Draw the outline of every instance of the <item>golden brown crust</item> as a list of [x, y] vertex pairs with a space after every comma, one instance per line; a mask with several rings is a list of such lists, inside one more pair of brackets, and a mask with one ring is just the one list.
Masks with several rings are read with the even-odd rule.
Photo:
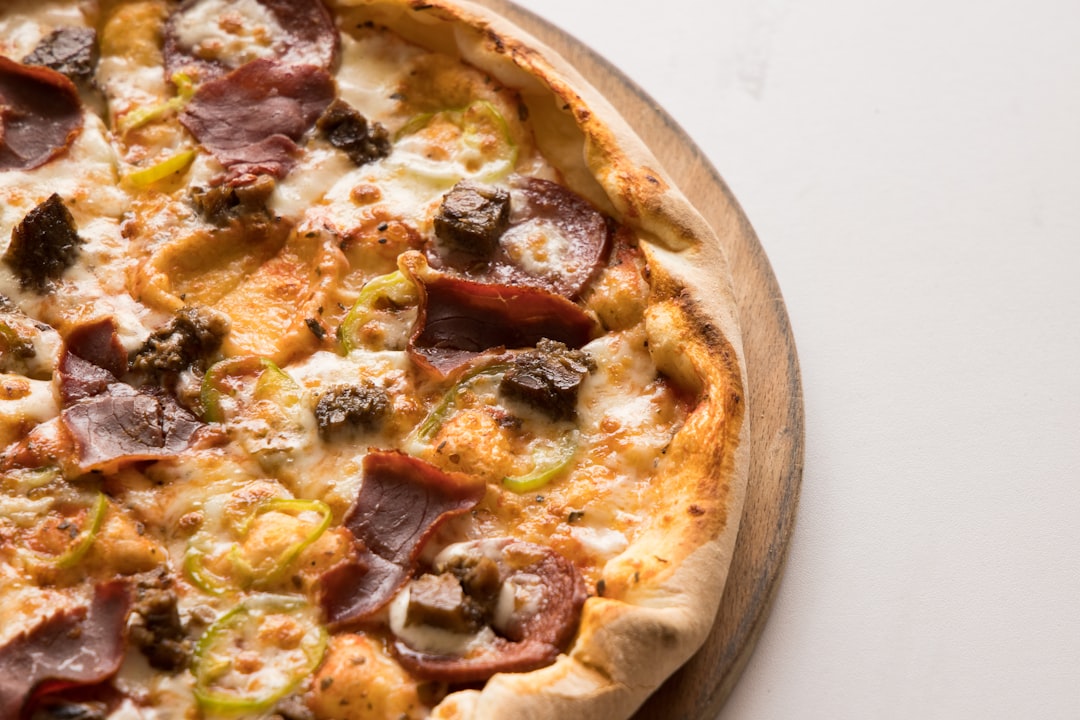
[[471, 3], [344, 0], [338, 4], [365, 7], [373, 17], [412, 40], [445, 52], [452, 48], [470, 62], [519, 89], [537, 133], [537, 144], [559, 167], [571, 187], [637, 230], [650, 267], [651, 300], [645, 319], [651, 354], [659, 369], [695, 393], [696, 406], [671, 445], [649, 489], [663, 509], [648, 519], [629, 547], [605, 567], [600, 596], [587, 600], [577, 640], [555, 665], [531, 673], [494, 676], [482, 690], [453, 693], [434, 712], [438, 718], [500, 718], [626, 717], [701, 644], [713, 621], [733, 549], [745, 489], [748, 425], [744, 397], [744, 369], [736, 311], [726, 261], [716, 235], [667, 177], [656, 160], [614, 109], [556, 54], [503, 19]]

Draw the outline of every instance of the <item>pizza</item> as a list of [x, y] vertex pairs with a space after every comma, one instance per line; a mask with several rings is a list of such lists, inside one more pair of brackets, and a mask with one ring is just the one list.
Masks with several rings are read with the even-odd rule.
[[611, 107], [560, 57], [486, 9], [442, 0], [16, 0], [0, 10], [0, 713], [4, 720], [187, 720], [240, 717], [279, 720], [627, 717], [700, 645], [714, 620], [742, 510], [748, 421], [736, 310], [720, 241]]

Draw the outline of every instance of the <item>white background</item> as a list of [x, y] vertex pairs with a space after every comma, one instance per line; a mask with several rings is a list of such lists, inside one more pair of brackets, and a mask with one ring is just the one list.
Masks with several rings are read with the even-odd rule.
[[784, 579], [756, 652], [721, 716], [723, 720], [922, 718], [1080, 718], [1080, 2], [1063, 0], [619, 0], [521, 0], [524, 5], [593, 47], [643, 87], [684, 127], [726, 179], [756, 228], [783, 290], [800, 355], [806, 408], [806, 464], [799, 512]]

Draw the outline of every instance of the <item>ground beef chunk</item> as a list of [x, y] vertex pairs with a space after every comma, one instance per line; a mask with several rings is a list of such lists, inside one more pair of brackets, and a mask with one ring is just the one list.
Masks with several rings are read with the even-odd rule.
[[320, 436], [325, 440], [329, 441], [348, 437], [360, 429], [373, 429], [389, 414], [391, 407], [389, 397], [385, 391], [369, 383], [359, 386], [337, 386], [323, 394], [316, 405], [315, 414]]
[[188, 666], [192, 651], [192, 644], [180, 619], [177, 604], [177, 595], [171, 587], [173, 581], [166, 575], [157, 574], [139, 583], [136, 589], [136, 601], [133, 608], [134, 618], [130, 628], [130, 639], [146, 657], [153, 668], [168, 672], [180, 672]]
[[510, 397], [523, 401], [543, 412], [554, 420], [568, 420], [574, 416], [579, 388], [586, 375], [596, 367], [588, 353], [580, 350], [570, 350], [562, 343], [544, 339], [538, 343], [536, 349], [523, 352], [515, 358], [500, 384], [500, 391]]
[[74, 219], [59, 195], [54, 193], [49, 198], [29, 212], [13, 230], [10, 245], [2, 258], [15, 272], [23, 289], [32, 288], [40, 293], [46, 289], [51, 281], [58, 280], [66, 269], [72, 265], [77, 258], [80, 246], [84, 241], [79, 237]]
[[40, 41], [33, 51], [22, 60], [23, 64], [42, 66], [58, 71], [76, 82], [89, 82], [93, 77], [98, 60], [98, 50], [96, 33], [93, 28], [70, 26], [64, 26], [58, 28]]
[[277, 185], [274, 178], [269, 175], [257, 175], [252, 182], [236, 185], [226, 183], [207, 188], [197, 187], [193, 188], [190, 196], [193, 206], [200, 216], [213, 223], [223, 226], [233, 219], [255, 216], [269, 219], [270, 213], [265, 204]]
[[379, 122], [369, 123], [363, 115], [342, 100], [336, 99], [326, 109], [315, 125], [323, 135], [334, 147], [343, 150], [354, 164], [361, 166], [389, 155], [391, 148], [389, 133]]
[[489, 257], [497, 247], [499, 238], [507, 227], [509, 222], [510, 200], [509, 193], [503, 189], [485, 186], [462, 180], [444, 196], [438, 213], [434, 219], [435, 235], [453, 250], [480, 257]]
[[144, 372], [152, 376], [159, 376], [166, 373], [177, 373], [194, 365], [204, 370], [209, 358], [218, 350], [228, 330], [228, 320], [224, 315], [206, 308], [188, 306], [180, 309], [166, 325], [154, 331], [137, 353], [132, 364], [134, 370]]
[[465, 593], [462, 584], [455, 575], [447, 573], [422, 575], [410, 585], [409, 602], [405, 621], [407, 625], [428, 625], [460, 633], [474, 632], [484, 625], [489, 613], [487, 608]]

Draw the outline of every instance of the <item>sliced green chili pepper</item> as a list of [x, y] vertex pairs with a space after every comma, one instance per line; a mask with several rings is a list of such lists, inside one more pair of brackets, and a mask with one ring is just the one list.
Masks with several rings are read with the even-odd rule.
[[220, 404], [222, 393], [233, 397], [236, 391], [226, 385], [227, 379], [233, 376], [244, 375], [269, 369], [275, 370], [279, 373], [284, 374], [275, 364], [266, 358], [253, 356], [240, 356], [220, 361], [209, 368], [202, 381], [200, 396], [204, 420], [211, 422], [224, 422], [224, 415]]
[[203, 561], [205, 553], [197, 547], [189, 546], [184, 559], [183, 569], [192, 584], [209, 594], [220, 596], [234, 588], [265, 587], [281, 579], [303, 551], [317, 541], [330, 526], [332, 519], [332, 511], [326, 503], [316, 500], [285, 498], [270, 498], [257, 506], [236, 529], [240, 541], [247, 536], [254, 521], [258, 516], [270, 512], [293, 513], [313, 512], [320, 516], [319, 522], [302, 538], [288, 547], [283, 552], [268, 569], [253, 568], [242, 555], [239, 542], [233, 543], [227, 554], [230, 561], [243, 577], [243, 582], [237, 583], [232, 579], [215, 574], [206, 568]]
[[[409, 120], [395, 135], [395, 142], [422, 130], [436, 119], [444, 120], [462, 129], [462, 142], [468, 147], [484, 155], [489, 155], [479, 167], [466, 168], [468, 176], [484, 181], [491, 182], [509, 174], [516, 166], [518, 155], [518, 148], [511, 135], [509, 125], [504, 117], [492, 103], [480, 99], [461, 109], [444, 110], [434, 113], [422, 113]], [[414, 174], [427, 175], [436, 181], [453, 183], [455, 179], [442, 172], [428, 171], [421, 165], [411, 164], [410, 169]], [[484, 148], [483, 139], [486, 134], [492, 134], [499, 140], [495, 148]]]
[[577, 431], [572, 431], [560, 438], [554, 455], [549, 462], [538, 462], [536, 467], [530, 472], [524, 475], [503, 477], [503, 484], [509, 489], [518, 493], [532, 492], [543, 487], [568, 467], [576, 454], [578, 447], [578, 435]]
[[310, 609], [306, 603], [296, 598], [283, 596], [258, 595], [250, 598], [226, 613], [211, 626], [197, 643], [193, 667], [195, 677], [194, 696], [204, 710], [229, 713], [263, 711], [293, 691], [321, 663], [328, 641], [328, 634], [321, 625], [310, 627], [296, 648], [273, 653], [273, 648], [260, 648], [259, 656], [270, 668], [263, 667], [257, 679], [246, 679], [242, 673], [234, 672], [234, 653], [256, 640], [259, 627], [268, 615], [288, 615], [303, 623], [303, 615]]
[[145, 188], [172, 175], [183, 171], [189, 166], [196, 156], [196, 150], [188, 150], [177, 153], [162, 161], [146, 168], [134, 171], [126, 175], [124, 179], [139, 188]]
[[267, 586], [281, 579], [303, 551], [319, 539], [331, 524], [332, 512], [327, 504], [318, 500], [273, 498], [260, 505], [244, 524], [241, 530], [242, 536], [246, 536], [251, 524], [257, 516], [270, 512], [294, 513], [313, 512], [321, 516], [320, 522], [300, 540], [289, 546], [277, 559], [272, 568], [261, 573], [242, 557], [239, 544], [234, 544], [230, 552], [230, 559], [247, 577], [251, 578], [251, 584], [257, 587]]
[[[502, 482], [510, 490], [520, 493], [532, 492], [544, 486], [554, 478], [568, 468], [577, 452], [580, 434], [575, 430], [571, 430], [560, 438], [550, 458], [540, 457], [532, 471], [524, 475], [504, 477]], [[414, 440], [421, 442], [428, 442], [434, 437], [449, 415], [453, 412], [462, 393], [476, 383], [480, 378], [500, 375], [508, 369], [505, 363], [471, 369], [449, 390], [413, 432]]]
[[219, 596], [224, 595], [228, 590], [229, 580], [213, 573], [206, 569], [203, 563], [204, 555], [202, 551], [189, 547], [184, 559], [183, 568], [185, 574], [191, 583], [208, 594]]
[[21, 554], [30, 562], [59, 569], [67, 569], [75, 566], [86, 556], [99, 534], [104, 522], [108, 507], [108, 499], [104, 493], [99, 492], [88, 512], [86, 524], [76, 537], [74, 543], [65, 551], [59, 555], [51, 555], [28, 549], [22, 549]]
[[504, 372], [508, 367], [505, 363], [471, 369], [457, 382], [450, 389], [417, 427], [414, 433], [415, 438], [422, 442], [427, 442], [435, 435], [447, 417], [455, 407], [459, 396], [480, 378], [498, 375]]
[[356, 336], [359, 330], [370, 318], [378, 302], [384, 298], [399, 306], [410, 304], [417, 301], [416, 286], [399, 271], [395, 271], [374, 278], [366, 283], [361, 290], [355, 302], [338, 328], [338, 338], [342, 352], [346, 355], [358, 346]]
[[167, 114], [181, 110], [190, 100], [195, 93], [194, 80], [185, 73], [177, 72], [170, 78], [177, 89], [177, 95], [169, 100], [149, 106], [141, 107], [127, 114], [120, 120], [119, 127], [121, 133], [126, 133], [160, 118]]

